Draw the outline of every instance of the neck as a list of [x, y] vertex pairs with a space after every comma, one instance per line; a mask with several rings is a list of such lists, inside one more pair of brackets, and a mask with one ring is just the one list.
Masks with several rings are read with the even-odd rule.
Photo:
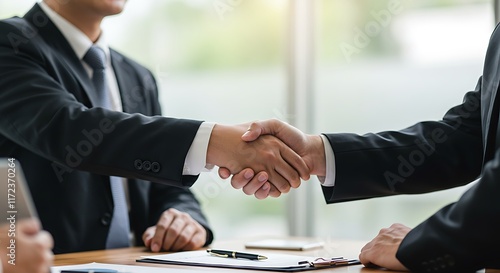
[[62, 17], [72, 24], [85, 34], [92, 42], [96, 42], [101, 34], [101, 30], [100, 26], [104, 16], [96, 14], [77, 6], [66, 3], [60, 4], [58, 0], [45, 0], [45, 3]]

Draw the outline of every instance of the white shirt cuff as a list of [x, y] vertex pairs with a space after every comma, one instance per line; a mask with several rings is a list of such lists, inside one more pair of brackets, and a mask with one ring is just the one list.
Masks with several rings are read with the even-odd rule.
[[326, 136], [322, 135], [321, 136], [323, 141], [323, 145], [325, 150], [326, 172], [326, 176], [318, 176], [318, 178], [322, 186], [329, 187], [333, 187], [335, 184], [335, 175], [336, 177], [335, 168], [335, 158], [333, 150], [329, 141]]
[[215, 123], [203, 122], [200, 126], [197, 132], [189, 150], [186, 156], [183, 171], [183, 175], [198, 175], [202, 172], [207, 172], [211, 170], [215, 166], [206, 164], [207, 151], [210, 138]]

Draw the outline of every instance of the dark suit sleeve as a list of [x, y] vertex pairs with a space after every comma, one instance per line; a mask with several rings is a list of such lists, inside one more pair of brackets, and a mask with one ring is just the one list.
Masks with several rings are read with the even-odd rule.
[[[187, 120], [122, 113], [99, 108], [88, 108], [77, 100], [70, 90], [66, 90], [60, 82], [72, 79], [61, 79], [54, 67], [58, 65], [44, 53], [42, 47], [45, 42], [28, 25], [20, 26], [16, 25], [14, 20], [0, 22], [0, 87], [0, 133], [8, 139], [46, 159], [55, 162], [53, 169], [61, 175], [74, 169], [100, 174], [142, 179], [169, 184], [175, 186], [192, 186], [197, 176], [182, 176], [184, 160], [193, 139], [201, 123], [200, 121]], [[140, 160], [159, 163], [154, 169], [141, 169], [136, 166]]]
[[484, 268], [500, 268], [500, 263], [498, 247], [500, 243], [500, 238], [498, 234], [500, 229], [500, 204], [499, 200], [500, 186], [500, 151], [498, 151], [493, 159], [486, 164], [483, 174], [480, 180], [460, 198], [458, 202], [444, 207], [428, 219], [413, 229], [404, 239], [399, 248], [396, 257], [409, 269], [416, 272], [472, 272]]
[[326, 135], [331, 145], [335, 155], [335, 168], [336, 172], [335, 187], [322, 187], [327, 202], [331, 203], [398, 194], [405, 194], [422, 193], [459, 186], [469, 183], [480, 175], [483, 155], [481, 123], [480, 95], [481, 78], [477, 86], [477, 90], [467, 93], [463, 103], [449, 110], [441, 121], [420, 123], [400, 131], [383, 132], [376, 134], [367, 134], [362, 136], [353, 134], [330, 134]]
[[498, 200], [500, 173], [500, 151], [486, 164], [481, 175], [483, 156], [489, 157], [483, 151], [481, 111], [480, 106], [482, 79], [480, 79], [475, 91], [466, 94], [464, 103], [449, 110], [440, 122], [424, 122], [398, 132], [385, 132], [360, 136], [349, 134], [327, 135], [335, 153], [337, 177], [334, 188], [323, 188], [327, 202], [331, 203], [358, 199], [397, 194], [407, 194], [434, 191], [466, 184], [481, 176], [477, 183], [461, 197], [459, 201], [443, 208], [408, 234], [398, 249], [397, 258], [409, 269], [416, 272], [469, 272], [486, 267], [499, 267], [498, 251], [494, 251], [500, 242], [500, 238], [497, 234], [500, 229], [500, 204]]

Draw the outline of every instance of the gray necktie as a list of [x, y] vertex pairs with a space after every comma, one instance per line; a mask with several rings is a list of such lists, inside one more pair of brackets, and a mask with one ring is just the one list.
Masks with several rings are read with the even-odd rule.
[[[106, 244], [106, 248], [110, 248], [129, 247], [129, 235], [130, 231], [128, 213], [128, 209], [125, 197], [124, 185], [121, 178], [117, 177], [110, 177], [110, 184], [114, 206], [113, 215], [111, 220], [109, 232]], [[92, 80], [99, 99], [97, 107], [101, 107], [109, 109], [113, 109], [111, 102], [110, 95], [107, 86], [105, 71], [106, 65], [106, 57], [104, 52], [100, 47], [92, 46], [86, 54], [83, 59], [93, 70]]]

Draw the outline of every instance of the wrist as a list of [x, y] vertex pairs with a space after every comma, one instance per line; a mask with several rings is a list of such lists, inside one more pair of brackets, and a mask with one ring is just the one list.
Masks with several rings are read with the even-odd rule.
[[222, 137], [224, 129], [225, 125], [215, 124], [210, 135], [208, 146], [207, 148], [206, 163], [209, 164], [220, 166], [221, 162], [221, 155], [223, 154], [222, 147], [223, 149]]
[[326, 176], [326, 165], [325, 150], [323, 140], [321, 136], [317, 135], [308, 135], [310, 146], [309, 150], [309, 154], [311, 157], [312, 164], [311, 169], [311, 175]]
[[216, 124], [213, 128], [210, 137], [207, 149], [206, 162], [208, 164], [227, 168], [233, 172], [239, 168], [234, 156], [235, 151], [239, 151], [244, 142], [241, 139], [241, 135], [245, 132], [246, 128], [239, 126], [232, 126]]

